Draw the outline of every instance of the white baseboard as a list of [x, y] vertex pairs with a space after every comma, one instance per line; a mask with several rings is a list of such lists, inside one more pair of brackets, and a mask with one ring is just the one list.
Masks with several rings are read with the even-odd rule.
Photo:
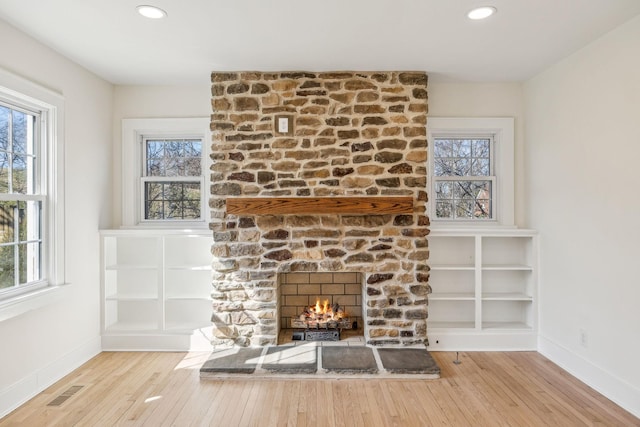
[[211, 334], [207, 329], [212, 328], [203, 328], [194, 331], [190, 334], [131, 334], [127, 335], [105, 334], [102, 337], [102, 347], [103, 351], [177, 351], [183, 352], [194, 351], [212, 351]]
[[51, 362], [45, 366], [27, 375], [16, 383], [0, 391], [0, 419], [41, 392], [54, 383], [70, 373], [87, 361], [101, 352], [101, 344], [100, 337], [96, 336], [82, 345]]
[[535, 332], [508, 332], [510, 331], [492, 333], [484, 331], [480, 333], [474, 331], [468, 332], [448, 331], [444, 332], [440, 330], [435, 329], [428, 331], [429, 344], [428, 351], [537, 351], [537, 336]]
[[542, 336], [539, 336], [539, 352], [553, 362], [618, 405], [631, 413], [636, 417], [640, 417], [640, 390], [632, 385], [606, 371], [580, 356], [570, 351], [564, 347]]

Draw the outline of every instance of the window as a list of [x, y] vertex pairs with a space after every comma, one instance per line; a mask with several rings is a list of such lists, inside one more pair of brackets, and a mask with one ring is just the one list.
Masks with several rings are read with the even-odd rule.
[[144, 199], [144, 220], [199, 220], [201, 216], [201, 207], [203, 179], [201, 174], [202, 150], [202, 139], [164, 139], [143, 137], [143, 148], [144, 152], [143, 159], [144, 176], [142, 180]]
[[204, 191], [207, 187], [207, 178], [204, 172], [207, 168], [203, 166], [207, 153], [208, 119], [123, 119], [123, 187], [122, 192], [123, 226], [170, 227], [206, 227], [207, 207]]
[[440, 225], [514, 225], [513, 176], [513, 118], [430, 118], [428, 123], [430, 152], [429, 158], [430, 184], [429, 211], [432, 223], [436, 228]]
[[459, 220], [482, 220], [493, 219], [493, 190], [496, 180], [493, 174], [493, 160], [492, 155], [493, 141], [492, 136], [485, 137], [433, 138], [433, 175], [435, 203], [435, 218], [440, 219]]
[[14, 288], [41, 280], [41, 252], [42, 238], [41, 215], [43, 207], [44, 197], [40, 183], [40, 170], [37, 166], [40, 161], [39, 141], [41, 115], [39, 111], [33, 111], [0, 101], [0, 289]]
[[0, 69], [0, 309], [14, 301], [21, 301], [48, 286], [64, 283], [63, 198], [62, 137], [62, 121], [63, 100], [61, 96]]

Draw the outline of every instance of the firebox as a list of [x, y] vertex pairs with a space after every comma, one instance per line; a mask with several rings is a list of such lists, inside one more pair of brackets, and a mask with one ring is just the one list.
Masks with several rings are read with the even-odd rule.
[[344, 331], [349, 331], [351, 336], [357, 334], [362, 335], [363, 320], [362, 315], [362, 292], [363, 286], [361, 273], [356, 272], [342, 272], [338, 273], [283, 273], [279, 275], [279, 315], [280, 327], [285, 336], [288, 335], [294, 340], [321, 341], [330, 341], [339, 340]]

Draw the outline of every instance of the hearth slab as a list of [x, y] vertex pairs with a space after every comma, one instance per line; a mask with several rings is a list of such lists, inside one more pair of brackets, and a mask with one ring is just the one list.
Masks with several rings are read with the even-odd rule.
[[367, 347], [322, 347], [322, 368], [328, 372], [360, 374], [365, 373], [370, 374], [378, 372], [377, 364], [372, 349]]
[[213, 352], [209, 359], [205, 362], [200, 370], [201, 373], [215, 373], [252, 374], [255, 370], [262, 352], [262, 348], [232, 348]]
[[279, 373], [294, 374], [314, 374], [317, 370], [317, 346], [313, 345], [301, 345], [299, 346], [280, 346], [268, 348], [267, 352], [263, 360], [262, 368], [277, 374]]
[[440, 368], [427, 350], [415, 348], [411, 349], [379, 348], [377, 351], [383, 366], [386, 371], [390, 373], [405, 374], [429, 374], [440, 375]]

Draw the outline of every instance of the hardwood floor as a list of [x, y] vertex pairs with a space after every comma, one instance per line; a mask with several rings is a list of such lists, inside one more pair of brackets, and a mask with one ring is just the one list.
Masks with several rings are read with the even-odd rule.
[[[536, 352], [478, 352], [460, 354], [461, 365], [452, 364], [456, 353], [432, 352], [442, 371], [442, 378], [438, 380], [323, 379], [199, 380], [199, 369], [209, 354], [201, 353], [121, 353], [106, 352], [99, 355], [1, 420], [0, 426], [202, 426], [406, 426], [640, 426], [640, 420], [574, 378]], [[84, 386], [59, 407], [46, 406], [55, 398], [73, 386]]]

